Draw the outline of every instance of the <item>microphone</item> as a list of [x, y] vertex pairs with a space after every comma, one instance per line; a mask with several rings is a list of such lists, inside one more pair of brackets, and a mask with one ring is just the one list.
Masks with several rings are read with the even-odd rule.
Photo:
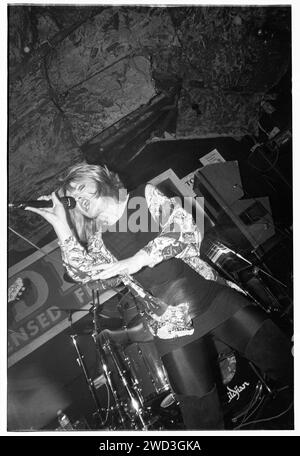
[[[51, 200], [29, 200], [27, 201], [16, 201], [8, 204], [9, 209], [10, 208], [18, 208], [23, 209], [26, 207], [42, 208], [51, 207], [53, 206], [53, 201]], [[72, 197], [67, 197], [65, 196], [60, 198], [60, 201], [66, 209], [73, 209], [76, 205], [76, 200]]]

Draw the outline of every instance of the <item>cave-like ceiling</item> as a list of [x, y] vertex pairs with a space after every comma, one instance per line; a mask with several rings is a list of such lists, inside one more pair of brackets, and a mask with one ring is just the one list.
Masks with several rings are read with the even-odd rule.
[[[8, 19], [9, 41], [9, 201], [32, 199], [54, 190], [61, 175], [68, 166], [85, 158], [94, 162], [106, 161], [121, 170], [130, 164], [130, 160], [154, 137], [161, 137], [167, 133], [177, 138], [256, 135], [260, 104], [263, 96], [280, 80], [290, 64], [290, 7], [203, 7], [72, 6], [10, 5]], [[45, 243], [51, 228], [34, 214], [16, 210], [9, 212], [9, 226], [15, 233], [9, 232], [9, 246], [13, 263], [15, 251], [26, 253], [30, 245], [24, 239], [39, 245]]]

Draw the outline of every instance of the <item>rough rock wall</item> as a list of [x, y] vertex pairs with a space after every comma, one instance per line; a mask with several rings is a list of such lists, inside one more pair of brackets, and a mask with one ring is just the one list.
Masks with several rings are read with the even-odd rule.
[[47, 178], [53, 168], [56, 172], [68, 162], [72, 162], [79, 154], [75, 148], [149, 101], [156, 93], [151, 73], [150, 54], [146, 47], [155, 45], [155, 41], [164, 33], [164, 43], [167, 47], [174, 38], [174, 31], [170, 20], [163, 11], [158, 10], [156, 14], [149, 15], [149, 9], [140, 11], [109, 8], [98, 15], [88, 20], [62, 41], [21, 78], [15, 78], [10, 88], [10, 142], [11, 186], [15, 188], [18, 171], [26, 170], [28, 182], [38, 166], [42, 174], [39, 179]]
[[181, 46], [182, 95], [179, 101], [179, 111], [176, 130], [177, 136], [195, 136], [218, 135], [241, 136], [247, 134], [257, 135], [258, 130], [258, 119], [261, 100], [265, 92], [278, 82], [286, 70], [290, 59], [290, 50], [287, 38], [289, 34], [289, 8], [233, 7], [201, 7], [170, 10], [175, 31]]
[[[290, 31], [289, 8], [235, 7], [190, 7], [168, 8], [130, 7], [10, 6], [9, 27], [9, 65], [10, 75], [9, 100], [9, 199], [32, 198], [53, 189], [62, 171], [73, 162], [81, 159], [80, 146], [108, 129], [150, 102], [160, 89], [167, 94], [174, 82], [181, 85], [176, 132], [178, 137], [191, 136], [256, 134], [259, 109], [262, 95], [275, 84], [287, 68], [290, 50], [287, 36]], [[46, 227], [41, 220], [33, 215], [11, 213], [10, 224], [29, 236]]]
[[[166, 46], [174, 39], [174, 31], [171, 21], [162, 10], [157, 10], [155, 14], [150, 14], [150, 9], [135, 10], [131, 9], [108, 8], [84, 22], [69, 35], [52, 48], [50, 38], [58, 33], [55, 24], [51, 27], [49, 17], [47, 23], [49, 35], [50, 48], [41, 59], [28, 67], [28, 71], [20, 77], [13, 77], [10, 85], [9, 150], [9, 178], [10, 200], [34, 198], [38, 195], [50, 191], [65, 168], [81, 157], [79, 146], [91, 138], [148, 102], [155, 96], [156, 92], [151, 73], [150, 55], [147, 48], [158, 40], [163, 32]], [[11, 214], [10, 223], [24, 233], [24, 228], [28, 226], [27, 235], [35, 227], [36, 233], [44, 223], [39, 218], [31, 214], [19, 214], [15, 212]], [[12, 53], [13, 64], [20, 64], [20, 56], [16, 58], [16, 53]], [[20, 176], [26, 177], [21, 184]]]

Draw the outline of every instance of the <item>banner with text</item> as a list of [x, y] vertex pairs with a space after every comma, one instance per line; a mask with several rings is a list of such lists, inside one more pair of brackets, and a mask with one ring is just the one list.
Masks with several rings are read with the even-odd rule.
[[[8, 317], [8, 362], [9, 366], [20, 359], [67, 327], [69, 315], [67, 309], [80, 309], [91, 302], [92, 289], [87, 285], [66, 282], [63, 277], [65, 271], [61, 261], [60, 250], [55, 241], [43, 249], [49, 253], [43, 256], [39, 251], [9, 270]], [[73, 321], [82, 317], [84, 313], [77, 312], [73, 317]]]

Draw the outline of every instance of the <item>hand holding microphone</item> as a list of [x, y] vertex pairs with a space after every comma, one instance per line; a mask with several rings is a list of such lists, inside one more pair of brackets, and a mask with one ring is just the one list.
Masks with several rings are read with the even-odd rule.
[[[58, 197], [54, 191], [51, 195], [41, 196], [38, 200], [34, 201], [29, 201], [20, 203], [24, 209], [38, 214], [51, 224], [57, 233], [65, 232], [70, 231], [65, 208], [64, 203], [69, 200], [64, 199], [62, 202]], [[30, 206], [30, 204], [34, 204], [34, 206]], [[71, 202], [73, 199], [71, 197]]]
[[[53, 202], [51, 197], [47, 197], [43, 196], [45, 197], [41, 197], [37, 200], [20, 201], [16, 201], [8, 204], [8, 207], [11, 208], [25, 209], [27, 207], [43, 208], [47, 207], [51, 207], [53, 206]], [[64, 207], [68, 209], [72, 209], [74, 208], [76, 204], [76, 200], [72, 197], [63, 196], [59, 200], [63, 205]], [[50, 198], [48, 199], [45, 198]]]
[[52, 225], [57, 235], [59, 242], [63, 242], [74, 234], [69, 225], [65, 208], [74, 208], [76, 204], [75, 198], [67, 197], [58, 198], [54, 191], [51, 195], [41, 196], [38, 200], [34, 201], [11, 203], [9, 207], [19, 207], [37, 214], [43, 217], [46, 221]]

